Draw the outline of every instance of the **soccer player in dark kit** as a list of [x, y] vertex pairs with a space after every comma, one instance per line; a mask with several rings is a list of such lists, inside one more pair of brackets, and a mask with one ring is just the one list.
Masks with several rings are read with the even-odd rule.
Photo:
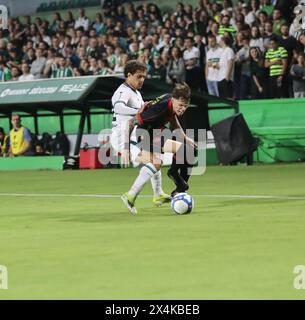
[[145, 148], [145, 144], [141, 143], [142, 148], [139, 147], [139, 151], [137, 157], [137, 162], [143, 165], [138, 176], [130, 189], [127, 193], [123, 194], [121, 198], [124, 203], [132, 214], [136, 214], [135, 202], [137, 197], [145, 185], [151, 178], [162, 166], [162, 154], [167, 152], [178, 153], [179, 149], [183, 146], [182, 142], [177, 141], [170, 139], [164, 140], [161, 132], [165, 129], [166, 124], [170, 124], [172, 129], [178, 129], [185, 142], [193, 148], [197, 147], [193, 140], [186, 136], [180, 125], [178, 118], [184, 114], [190, 102], [190, 88], [185, 84], [177, 84], [171, 94], [167, 94], [158, 98], [150, 103], [147, 109], [139, 113], [132, 119], [129, 122], [128, 132], [126, 136], [129, 136], [135, 126], [139, 129], [145, 129], [149, 134], [149, 142]]

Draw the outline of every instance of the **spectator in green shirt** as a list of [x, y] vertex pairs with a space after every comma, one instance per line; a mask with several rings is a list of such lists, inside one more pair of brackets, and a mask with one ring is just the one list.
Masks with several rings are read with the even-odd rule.
[[60, 57], [59, 62], [59, 68], [55, 71], [54, 78], [60, 78], [69, 77], [73, 77], [73, 71], [71, 67], [67, 65], [67, 61], [64, 57]]
[[113, 46], [109, 45], [106, 48], [107, 60], [111, 69], [113, 69], [117, 62], [117, 58], [115, 54], [114, 55], [114, 50]]
[[20, 72], [18, 68], [14, 66], [11, 69], [11, 73], [12, 79], [11, 77], [10, 81], [19, 81]]
[[0, 82], [10, 81], [12, 77], [10, 69], [7, 67], [5, 62], [4, 61], [0, 61]]
[[265, 67], [269, 69], [269, 86], [270, 98], [282, 98], [285, 91], [285, 87], [288, 87], [286, 75], [288, 64], [288, 54], [287, 50], [283, 47], [279, 46], [279, 41], [277, 36], [273, 36], [270, 40], [270, 49], [267, 51], [265, 59]]
[[113, 72], [109, 65], [109, 63], [107, 59], [99, 59], [98, 62], [99, 69], [99, 73], [97, 74], [101, 75], [105, 75], [112, 74]]
[[273, 12], [274, 8], [274, 7], [270, 2], [270, 0], [261, 0], [261, 5], [260, 9], [263, 11], [264, 11], [269, 15], [267, 16], [271, 16]]
[[227, 14], [226, 14], [222, 17], [221, 22], [221, 24], [219, 28], [218, 34], [221, 36], [225, 36], [223, 35], [227, 32], [231, 34], [233, 37], [236, 33], [236, 32], [235, 28], [231, 25], [230, 24], [230, 16]]
[[286, 24], [286, 20], [283, 18], [282, 17], [281, 11], [279, 9], [275, 9], [273, 12], [272, 16], [273, 18], [273, 33], [279, 36], [281, 36], [281, 32], [280, 30], [282, 25], [285, 24]]
[[162, 62], [160, 55], [156, 54], [155, 54], [153, 58], [153, 63], [147, 75], [147, 78], [150, 79], [156, 79], [161, 81], [165, 81], [166, 75], [166, 69]]

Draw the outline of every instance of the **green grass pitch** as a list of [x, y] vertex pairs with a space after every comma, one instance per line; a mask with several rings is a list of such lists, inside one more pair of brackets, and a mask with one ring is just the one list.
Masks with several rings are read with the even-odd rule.
[[[295, 275], [292, 271], [296, 265], [305, 265], [305, 164], [290, 164], [286, 165], [265, 165], [225, 167], [208, 167], [205, 175], [191, 177], [189, 194], [194, 195], [195, 208], [191, 215], [175, 216], [168, 205], [160, 208], [153, 208], [150, 185], [145, 187], [143, 194], [137, 201], [138, 216], [132, 216], [127, 212], [118, 196], [127, 190], [138, 173], [137, 169], [78, 171], [1, 172], [0, 194], [0, 264], [8, 267], [8, 290], [0, 290], [0, 299], [305, 299], [305, 290], [296, 290], [293, 285]], [[170, 192], [173, 186], [163, 170], [163, 186], [165, 191]], [[103, 198], [79, 196], [85, 194], [115, 195]], [[238, 197], [239, 195], [278, 196], [269, 198], [257, 197]], [[11, 194], [27, 194], [18, 197]]]

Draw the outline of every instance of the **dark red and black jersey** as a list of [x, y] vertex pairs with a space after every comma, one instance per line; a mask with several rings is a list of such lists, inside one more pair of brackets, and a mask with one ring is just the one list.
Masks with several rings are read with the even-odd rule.
[[160, 129], [164, 128], [166, 124], [170, 122], [173, 118], [175, 114], [174, 114], [172, 102], [172, 97], [169, 93], [153, 100], [149, 108], [137, 114], [137, 118], [139, 127], [150, 130], [153, 129]]

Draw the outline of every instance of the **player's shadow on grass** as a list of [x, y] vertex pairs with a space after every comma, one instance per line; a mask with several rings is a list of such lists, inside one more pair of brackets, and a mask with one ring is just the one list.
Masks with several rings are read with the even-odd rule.
[[138, 207], [138, 214], [134, 215], [134, 216], [125, 209], [119, 209], [115, 212], [102, 212], [104, 213], [91, 212], [83, 213], [83, 212], [71, 214], [71, 213], [67, 216], [63, 217], [63, 216], [52, 217], [52, 219], [58, 220], [62, 222], [77, 222], [100, 223], [112, 223], [117, 221], [121, 223], [123, 222], [140, 223], [144, 222], [148, 220], [152, 220], [153, 217], [164, 218], [175, 216], [170, 207], [158, 207], [160, 208], [152, 207]]

